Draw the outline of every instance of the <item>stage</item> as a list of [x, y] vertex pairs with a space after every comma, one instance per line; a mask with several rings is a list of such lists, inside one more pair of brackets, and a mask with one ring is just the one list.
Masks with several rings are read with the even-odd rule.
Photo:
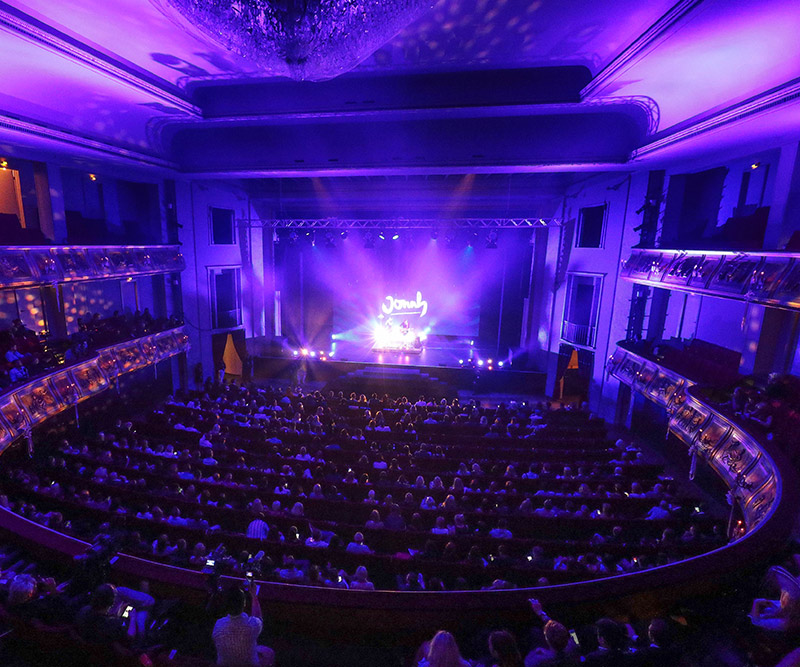
[[528, 395], [543, 395], [545, 390], [546, 373], [524, 370], [516, 370], [512, 364], [504, 363], [501, 368], [493, 357], [481, 357], [482, 365], [469, 366], [466, 359], [455, 350], [439, 348], [425, 348], [417, 355], [385, 352], [361, 351], [358, 358], [352, 358], [337, 349], [332, 358], [322, 350], [308, 351], [307, 355], [282, 354], [278, 356], [254, 356], [253, 380], [277, 380], [301, 381], [305, 372], [305, 383], [313, 383], [330, 390], [354, 391], [366, 393], [376, 392], [431, 395], [450, 397], [466, 390], [482, 393], [516, 393]]
[[339, 361], [394, 365], [399, 366], [442, 367], [458, 368], [472, 364], [502, 368], [509, 364], [509, 359], [497, 359], [490, 349], [482, 348], [470, 343], [477, 342], [462, 338], [439, 336], [429, 336], [418, 349], [401, 350], [379, 349], [374, 345], [356, 343], [344, 340], [333, 340], [328, 349], [308, 349], [309, 354], [314, 353], [316, 358], [322, 356]]

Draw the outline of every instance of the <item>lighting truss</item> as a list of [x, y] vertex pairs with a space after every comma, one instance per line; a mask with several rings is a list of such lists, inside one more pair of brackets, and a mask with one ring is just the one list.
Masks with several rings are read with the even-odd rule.
[[343, 219], [335, 218], [297, 219], [261, 219], [239, 220], [240, 224], [247, 226], [266, 227], [276, 229], [363, 229], [367, 230], [438, 229], [533, 229], [561, 225], [561, 220], [554, 218], [515, 218], [499, 217], [495, 218], [420, 219]]

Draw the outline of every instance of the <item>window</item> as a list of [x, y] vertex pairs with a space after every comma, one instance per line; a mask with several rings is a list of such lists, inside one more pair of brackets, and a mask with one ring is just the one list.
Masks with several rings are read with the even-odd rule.
[[218, 269], [210, 269], [210, 282], [212, 302], [212, 324], [215, 329], [231, 328], [241, 325], [242, 321], [241, 307], [240, 272], [239, 268], [222, 268]]
[[603, 239], [607, 209], [607, 204], [597, 206], [585, 207], [580, 209], [578, 225], [576, 236], [576, 247], [583, 248], [601, 248], [603, 243]]
[[563, 340], [574, 344], [586, 347], [594, 347], [596, 341], [597, 325], [600, 297], [602, 286], [602, 276], [598, 275], [578, 274], [569, 274], [561, 336]]
[[230, 209], [226, 209], [211, 207], [210, 210], [212, 237], [212, 244], [217, 245], [232, 245], [236, 243], [235, 236], [234, 211]]

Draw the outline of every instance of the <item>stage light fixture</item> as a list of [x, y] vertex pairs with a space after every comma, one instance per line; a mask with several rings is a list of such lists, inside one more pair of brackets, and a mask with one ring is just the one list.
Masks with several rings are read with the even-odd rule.
[[464, 360], [462, 359], [459, 360], [459, 365], [463, 365], [464, 364]]
[[398, 240], [399, 238], [399, 233], [395, 232], [392, 237], [392, 240]]
[[431, 232], [431, 239], [433, 240], [437, 240], [438, 238], [438, 230], [434, 229]]
[[467, 243], [468, 247], [475, 247], [477, 243], [478, 239], [478, 232], [474, 232], [469, 235], [468, 241]]
[[760, 162], [755, 162], [750, 165], [751, 170], [755, 170], [760, 166]]
[[501, 369], [504, 365], [504, 362], [503, 361], [499, 361], [501, 362], [498, 362], [498, 365]]
[[307, 236], [311, 236], [310, 237], [311, 246], [314, 247], [316, 246], [316, 235], [314, 231], [310, 231], [312, 232], [307, 232]]
[[479, 359], [477, 363], [478, 363], [478, 366], [482, 366], [484, 365], [484, 361], [481, 359]]
[[381, 230], [378, 236], [379, 239], [381, 240], [385, 240], [385, 234], [383, 230]]
[[347, 238], [348, 236], [348, 232], [347, 230], [343, 230], [340, 234], [340, 235], [343, 240]]
[[487, 363], [491, 365], [493, 363], [492, 359], [488, 359], [487, 362]]
[[295, 244], [298, 240], [299, 239], [298, 234], [294, 231], [292, 231], [289, 236], [289, 240], [291, 244]]
[[334, 248], [336, 247], [334, 234], [332, 232], [328, 231], [325, 236], [325, 248]]
[[495, 230], [491, 230], [487, 235], [486, 242], [486, 249], [497, 249], [498, 234]]
[[298, 350], [294, 349], [296, 350], [292, 350], [292, 355], [294, 356], [298, 356], [299, 353]]
[[89, 176], [90, 181], [94, 182], [97, 180], [97, 176], [95, 174], [91, 173], [87, 176]]
[[307, 356], [309, 355], [309, 351], [305, 348], [301, 348], [300, 353], [301, 351], [302, 356]]

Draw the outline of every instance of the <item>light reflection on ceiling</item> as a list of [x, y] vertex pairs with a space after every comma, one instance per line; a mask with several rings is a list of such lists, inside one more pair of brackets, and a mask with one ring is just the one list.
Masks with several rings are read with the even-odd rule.
[[[369, 77], [383, 80], [389, 75], [579, 65], [600, 79], [584, 105], [537, 106], [537, 112], [558, 118], [565, 145], [585, 121], [574, 109], [605, 108], [609, 101], [646, 100], [660, 120], [655, 136], [640, 136], [640, 146], [726, 107], [800, 77], [800, 4], [795, 0], [705, 0], [684, 4], [692, 9], [611, 75], [601, 72], [673, 6], [675, 0], [616, 0], [612, 3], [583, 0], [442, 0], [356, 68], [356, 78], [343, 77], [342, 105], [352, 103], [344, 93], [353, 89], [359, 95], [351, 123], [369, 124], [378, 118], [368, 107]], [[41, 38], [21, 35], [4, 23], [0, 23], [4, 57], [0, 62], [0, 116], [9, 116], [166, 160], [172, 159], [169, 127], [208, 129], [208, 149], [223, 155], [225, 131], [254, 122], [236, 118], [235, 108], [217, 130], [167, 95], [192, 99], [188, 83], [210, 79], [221, 84], [217, 94], [224, 96], [226, 82], [253, 81], [255, 95], [264, 76], [267, 86], [273, 79], [250, 63], [206, 41], [181, 17], [167, 18], [151, 0], [26, 0], [0, 4], [0, 12], [26, 14]], [[423, 163], [427, 153], [448, 153], [435, 128], [451, 117], [420, 89], [413, 104], [428, 116], [417, 120], [398, 159]], [[762, 141], [783, 141], [800, 134], [797, 114], [772, 112], [748, 119], [746, 127]], [[132, 80], [113, 76], [46, 44], [49, 33], [60, 33], [78, 46], [129, 73]], [[487, 111], [474, 111], [488, 129], [512, 122], [519, 109], [486, 100]], [[690, 137], [687, 141], [712, 151], [717, 140], [728, 146], [731, 137], [745, 138], [733, 127]], [[525, 157], [477, 152], [481, 168], [506, 165], [525, 170]], [[539, 157], [539, 164], [562, 169], [569, 160], [555, 152]], [[302, 170], [304, 155], [286, 154], [289, 161], [269, 168]], [[168, 91], [166, 97], [135, 83], [136, 76]], [[13, 143], [13, 130], [3, 126], [0, 137]], [[325, 161], [334, 165], [339, 158], [328, 147]], [[319, 144], [329, 147], [336, 137], [320, 135]], [[618, 146], [628, 151], [629, 138], [620, 135]], [[308, 91], [313, 89], [297, 89], [298, 108]], [[276, 136], [285, 131], [279, 121], [272, 124]], [[458, 112], [481, 107], [472, 100]], [[688, 150], [684, 147], [663, 152], [674, 156]], [[30, 135], [19, 134], [21, 144], [30, 145]], [[235, 158], [230, 160], [232, 174], [238, 170]], [[554, 135], [550, 146], [558, 146], [559, 137]], [[317, 121], [321, 134], [325, 131], [324, 121]], [[563, 130], [574, 121], [574, 132]], [[384, 164], [396, 158], [386, 153]], [[348, 82], [360, 78], [358, 87]]]

